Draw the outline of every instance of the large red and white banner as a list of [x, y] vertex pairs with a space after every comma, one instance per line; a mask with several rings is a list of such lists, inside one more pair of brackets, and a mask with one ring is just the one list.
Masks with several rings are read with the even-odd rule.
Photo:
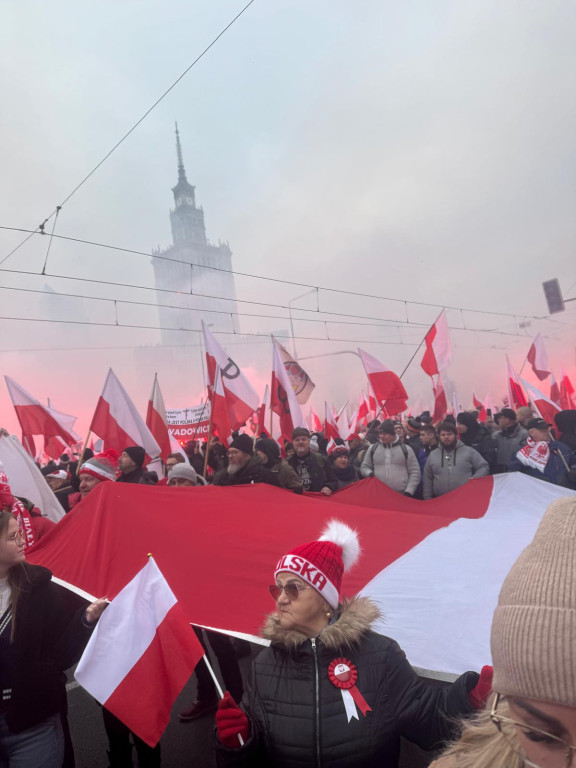
[[157, 744], [169, 721], [172, 706], [205, 653], [176, 598], [152, 557], [112, 601], [99, 620], [75, 671], [76, 680], [98, 701], [150, 746]]
[[120, 453], [128, 446], [140, 446], [144, 448], [146, 455], [146, 464], [160, 456], [160, 447], [122, 385], [110, 368], [98, 403], [89, 430], [104, 440], [105, 449], [113, 449]]
[[22, 432], [22, 443], [31, 456], [35, 456], [36, 452], [33, 437], [35, 435], [44, 435], [45, 441], [56, 437], [62, 439], [64, 447], [73, 445], [80, 441], [80, 436], [74, 432], [73, 428], [77, 417], [62, 413], [48, 406], [44, 406], [15, 381], [9, 377], [5, 376], [6, 383]]
[[228, 355], [218, 342], [206, 324], [202, 322], [206, 356], [208, 382], [207, 383], [210, 390], [214, 387], [216, 368], [220, 370], [224, 394], [228, 411], [228, 422], [232, 431], [236, 430], [246, 423], [259, 404], [259, 398], [256, 392], [246, 377], [235, 362]]
[[[298, 544], [316, 540], [327, 521], [335, 517], [358, 529], [363, 554], [357, 565], [344, 575], [343, 595], [368, 594], [379, 603], [385, 617], [377, 630], [398, 639], [413, 664], [426, 669], [457, 673], [490, 663], [489, 626], [503, 579], [516, 558], [531, 539], [549, 502], [575, 492], [517, 473], [474, 479], [450, 494], [424, 502], [399, 495], [374, 478], [356, 483], [328, 498], [317, 494], [298, 495], [263, 484], [223, 488], [213, 487], [179, 488], [101, 483], [29, 552], [28, 561], [48, 567], [59, 580], [94, 595], [114, 596], [133, 578], [150, 550], [191, 622], [257, 639], [265, 614], [275, 608], [267, 588], [279, 558]], [[221, 599], [240, 578], [242, 600]], [[158, 536], [158, 509], [162, 510], [162, 536]]]
[[146, 424], [161, 449], [160, 457], [165, 461], [168, 456], [171, 452], [170, 436], [167, 424], [165, 407], [163, 397], [159, 386], [157, 374], [155, 374], [152, 392], [148, 404], [146, 420]]
[[430, 377], [439, 374], [450, 364], [452, 357], [452, 351], [447, 318], [443, 309], [438, 318], [425, 337], [425, 341], [426, 349], [421, 362], [421, 367]]

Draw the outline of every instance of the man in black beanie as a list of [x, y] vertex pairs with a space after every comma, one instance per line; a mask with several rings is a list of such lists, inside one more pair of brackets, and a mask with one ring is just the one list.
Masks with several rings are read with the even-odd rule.
[[120, 474], [116, 482], [122, 483], [143, 484], [152, 484], [147, 477], [146, 473], [143, 468], [146, 454], [144, 449], [140, 446], [129, 446], [123, 450], [118, 460], [118, 467]]
[[260, 457], [254, 455], [254, 441], [248, 434], [239, 434], [233, 440], [228, 449], [228, 467], [217, 472], [214, 477], [213, 485], [220, 486], [226, 486], [243, 484], [262, 483], [279, 486], [278, 475], [265, 467], [262, 463]]

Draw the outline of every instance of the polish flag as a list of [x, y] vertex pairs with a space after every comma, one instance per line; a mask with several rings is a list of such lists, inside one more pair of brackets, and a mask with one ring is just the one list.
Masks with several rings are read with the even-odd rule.
[[329, 408], [328, 404], [325, 400], [325, 409], [324, 434], [328, 440], [332, 439], [333, 441], [341, 437], [340, 432], [338, 428], [337, 422], [333, 412], [331, 408]]
[[365, 395], [362, 392], [360, 399], [358, 411], [358, 421], [362, 422], [363, 421], [367, 421], [369, 416], [370, 408], [369, 403]]
[[216, 367], [220, 369], [224, 394], [228, 411], [228, 419], [231, 430], [236, 430], [246, 423], [252, 413], [259, 407], [259, 396], [235, 362], [228, 356], [206, 324], [202, 322], [207, 364], [208, 384], [210, 390], [214, 385]]
[[52, 408], [43, 405], [26, 391], [19, 384], [9, 377], [5, 376], [6, 384], [15, 409], [16, 414], [22, 430], [22, 443], [31, 456], [35, 456], [36, 452], [34, 443], [33, 435], [43, 435], [45, 439], [56, 438], [61, 438], [65, 446], [73, 445], [81, 440], [80, 436], [75, 433], [73, 428], [77, 417], [62, 413]]
[[313, 407], [311, 410], [311, 416], [312, 432], [323, 432], [323, 427], [322, 422], [318, 414]]
[[511, 364], [507, 355], [506, 356], [508, 376], [507, 380], [508, 388], [509, 407], [516, 409], [523, 406], [527, 406], [528, 402], [520, 384], [518, 377]]
[[307, 427], [302, 412], [282, 359], [277, 343], [273, 341], [273, 360], [271, 384], [271, 397], [270, 406], [273, 412], [279, 416], [281, 437], [287, 440], [292, 440], [292, 433], [295, 427]]
[[75, 676], [80, 685], [130, 729], [151, 747], [158, 743], [169, 721], [172, 706], [189, 679], [198, 663], [204, 657], [204, 651], [181, 607], [154, 560], [151, 556], [148, 562], [112, 601], [100, 618], [76, 669]]
[[356, 432], [358, 421], [358, 408], [352, 416], [349, 421], [348, 426], [348, 434], [346, 439], [352, 434]]
[[554, 425], [554, 415], [562, 409], [542, 393], [539, 389], [525, 381], [524, 379], [520, 379], [523, 387], [528, 394], [533, 406], [538, 412], [539, 416], [549, 424]]
[[452, 357], [452, 351], [447, 319], [445, 311], [443, 309], [438, 318], [426, 335], [425, 340], [426, 350], [422, 359], [421, 364], [422, 369], [430, 376], [437, 375], [450, 364]]
[[255, 413], [256, 418], [255, 423], [255, 434], [259, 437], [263, 432], [269, 439], [270, 435], [269, 423], [267, 427], [267, 419], [269, 422], [270, 406], [270, 393], [269, 386], [266, 385], [261, 405], [258, 408]]
[[211, 422], [213, 431], [216, 431], [220, 440], [223, 445], [229, 445], [232, 439], [232, 431], [229, 419], [229, 412], [220, 370], [217, 366], [215, 373], [215, 380], [211, 392]]
[[159, 457], [161, 450], [153, 435], [142, 418], [125, 390], [113, 371], [109, 369], [102, 393], [98, 401], [89, 430], [103, 439], [106, 449], [112, 449], [120, 453], [128, 446], [140, 446], [144, 448], [146, 455], [146, 464]]
[[540, 381], [545, 380], [551, 373], [544, 341], [540, 333], [538, 333], [534, 339], [528, 352], [527, 359], [531, 366], [535, 374]]
[[438, 422], [443, 420], [447, 413], [448, 409], [447, 399], [441, 374], [438, 374], [435, 383], [433, 377], [434, 409], [432, 418], [434, 423]]
[[368, 396], [369, 404], [369, 408], [372, 415], [375, 415], [378, 409], [378, 405], [376, 400], [372, 393], [370, 391], [369, 393], [369, 398]]
[[148, 404], [146, 419], [146, 424], [161, 449], [160, 458], [165, 461], [171, 452], [170, 434], [167, 426], [165, 406], [162, 394], [159, 386], [157, 374], [155, 373], [153, 388]]
[[406, 401], [408, 397], [407, 393], [399, 377], [385, 366], [382, 362], [360, 349], [358, 349], [359, 354], [363, 363], [366, 373], [377, 400], [388, 412], [390, 416], [401, 412], [406, 409]]
[[550, 398], [555, 404], [560, 405], [561, 397], [560, 388], [556, 380], [553, 372], [551, 372], [550, 389]]
[[560, 403], [563, 410], [569, 410], [576, 409], [576, 399], [574, 398], [575, 390], [562, 365], [561, 372], [562, 370], [562, 378], [560, 386]]
[[476, 398], [475, 393], [473, 393], [473, 403], [474, 407], [478, 412], [478, 422], [482, 423], [486, 422], [487, 418], [487, 412], [486, 408], [483, 403]]

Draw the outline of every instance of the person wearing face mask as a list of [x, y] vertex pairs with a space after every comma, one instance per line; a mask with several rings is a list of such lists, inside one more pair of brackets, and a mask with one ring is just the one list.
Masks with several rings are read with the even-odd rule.
[[484, 709], [464, 724], [462, 735], [433, 766], [437, 768], [568, 768], [576, 763], [576, 497], [555, 500], [547, 510], [530, 545], [523, 551], [504, 581], [492, 623], [491, 644], [494, 669], [493, 692]]
[[312, 768], [323, 765], [345, 768], [397, 768], [401, 735], [429, 750], [451, 737], [456, 716], [474, 712], [479, 680], [477, 673], [468, 672], [446, 688], [433, 687], [416, 675], [396, 641], [372, 631], [371, 626], [380, 616], [377, 606], [367, 597], [340, 598], [343, 572], [354, 565], [361, 552], [356, 532], [340, 521], [332, 520], [318, 540], [298, 546], [280, 558], [274, 570], [274, 582], [269, 589], [277, 609], [267, 619], [262, 634], [271, 643], [252, 663], [251, 677], [240, 708], [226, 692], [217, 709], [215, 739], [217, 763], [220, 768], [264, 766], [271, 768]]

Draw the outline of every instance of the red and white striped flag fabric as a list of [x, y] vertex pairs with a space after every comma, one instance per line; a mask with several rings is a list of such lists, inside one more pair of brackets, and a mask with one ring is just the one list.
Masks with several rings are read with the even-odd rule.
[[441, 374], [438, 374], [435, 382], [432, 378], [433, 383], [434, 403], [434, 410], [432, 418], [434, 422], [442, 421], [447, 414], [448, 408], [446, 393], [445, 391]]
[[228, 411], [228, 419], [231, 430], [235, 431], [247, 422], [252, 413], [256, 410], [259, 404], [259, 398], [256, 392], [246, 377], [235, 362], [228, 355], [218, 342], [206, 324], [202, 322], [203, 333], [206, 352], [208, 383], [210, 389], [214, 386], [214, 382], [217, 366], [220, 370], [224, 394]]
[[291, 441], [294, 428], [307, 426], [280, 353], [277, 343], [273, 341], [273, 360], [271, 384], [271, 395], [270, 408], [279, 416], [281, 437]]
[[359, 404], [358, 412], [358, 422], [365, 422], [369, 419], [370, 408], [368, 400], [364, 393], [361, 393]]
[[531, 401], [533, 406], [541, 417], [550, 424], [554, 425], [554, 415], [562, 409], [542, 393], [538, 388], [521, 378], [520, 380]]
[[36, 453], [33, 437], [35, 435], [43, 435], [45, 440], [55, 437], [61, 438], [65, 446], [73, 445], [80, 441], [80, 436], [75, 433], [73, 429], [77, 417], [64, 414], [48, 406], [44, 406], [15, 381], [9, 377], [5, 376], [6, 383], [22, 432], [22, 443], [30, 455], [34, 457]]
[[340, 438], [340, 434], [335, 416], [332, 409], [331, 409], [325, 400], [325, 409], [324, 434], [328, 440], [335, 440]]
[[97, 404], [90, 427], [90, 431], [102, 438], [106, 449], [113, 449], [120, 453], [128, 446], [140, 446], [144, 448], [146, 455], [146, 464], [160, 455], [160, 447], [122, 385], [110, 368], [102, 392]]
[[421, 362], [422, 369], [430, 376], [437, 375], [442, 371], [450, 364], [452, 357], [452, 351], [447, 319], [445, 311], [443, 309], [438, 318], [426, 335], [425, 340], [426, 349]]
[[560, 385], [560, 403], [563, 410], [567, 410], [576, 409], [576, 398], [574, 397], [575, 391], [573, 386], [562, 365], [561, 369], [562, 373], [562, 377]]
[[90, 694], [151, 747], [157, 744], [169, 721], [171, 708], [205, 653], [176, 598], [152, 557], [148, 562], [112, 601], [100, 618], [75, 672], [76, 679]]
[[146, 424], [156, 441], [160, 447], [160, 458], [165, 461], [170, 453], [172, 452], [171, 447], [170, 435], [167, 424], [165, 407], [163, 398], [158, 381], [157, 373], [155, 374], [152, 392], [148, 404], [146, 419]]
[[528, 401], [525, 394], [522, 389], [517, 375], [511, 364], [507, 355], [506, 354], [507, 372], [507, 381], [508, 391], [509, 407], [513, 409], [528, 405]]
[[348, 423], [348, 434], [346, 439], [352, 434], [356, 432], [358, 421], [358, 408], [352, 415]]
[[220, 370], [217, 366], [215, 373], [215, 378], [211, 392], [211, 416], [212, 430], [216, 432], [222, 444], [228, 446], [232, 439], [232, 431], [229, 419], [229, 411], [221, 374]]
[[527, 359], [531, 366], [534, 373], [540, 381], [545, 380], [551, 373], [546, 349], [543, 338], [539, 332], [534, 339], [528, 352]]
[[378, 410], [378, 404], [372, 392], [369, 392], [368, 399], [369, 403], [369, 407], [372, 417], [373, 415], [374, 417]]
[[379, 360], [361, 349], [357, 349], [365, 369], [370, 384], [377, 400], [380, 405], [387, 410], [389, 415], [394, 415], [401, 412], [406, 409], [406, 401], [408, 397], [407, 393], [400, 379], [397, 374], [390, 370]]

